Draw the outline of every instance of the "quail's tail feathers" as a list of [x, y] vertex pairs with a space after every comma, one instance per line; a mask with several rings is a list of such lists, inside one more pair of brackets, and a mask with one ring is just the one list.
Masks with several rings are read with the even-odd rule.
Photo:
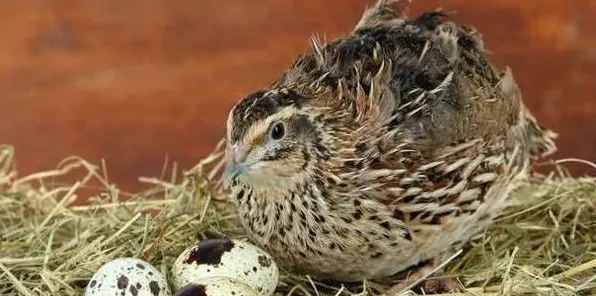
[[539, 158], [548, 156], [557, 151], [555, 141], [558, 136], [556, 133], [541, 126], [530, 112], [525, 106], [522, 106], [523, 110], [523, 123], [528, 136], [529, 153], [531, 158]]
[[511, 104], [515, 104], [519, 109], [519, 121], [517, 125], [513, 127], [517, 140], [525, 144], [527, 156], [531, 159], [535, 159], [548, 156], [557, 151], [555, 140], [558, 136], [555, 132], [547, 129], [540, 125], [528, 108], [524, 105], [519, 88], [514, 78], [510, 68], [507, 68], [504, 73], [499, 83], [500, 89], [505, 95], [503, 96], [512, 100]]

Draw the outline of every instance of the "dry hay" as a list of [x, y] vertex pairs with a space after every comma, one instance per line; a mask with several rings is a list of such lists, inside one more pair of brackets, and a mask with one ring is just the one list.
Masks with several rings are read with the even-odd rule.
[[[126, 256], [139, 257], [152, 263], [168, 277], [171, 264], [180, 252], [198, 238], [221, 236], [241, 237], [242, 233], [231, 208], [225, 201], [225, 195], [207, 180], [213, 180], [215, 170], [207, 171], [207, 166], [217, 169], [221, 159], [219, 149], [186, 174], [182, 181], [174, 182], [156, 178], [140, 178], [151, 187], [142, 193], [129, 195], [120, 191], [105, 175], [105, 166], [97, 167], [78, 157], [69, 157], [55, 169], [21, 177], [14, 171], [14, 150], [9, 146], [0, 146], [0, 274], [0, 295], [81, 295], [88, 278], [104, 263], [114, 258]], [[466, 251], [447, 265], [448, 275], [456, 277], [471, 295], [596, 295], [596, 179], [574, 179], [558, 173], [553, 176], [537, 178], [528, 183], [515, 194], [506, 212], [491, 229], [475, 238]], [[321, 295], [378, 294], [388, 287], [372, 282], [347, 286], [317, 283], [308, 278], [282, 273], [278, 295]], [[102, 184], [101, 193], [93, 197], [91, 203], [82, 205], [74, 203], [82, 190], [93, 183]], [[86, 173], [84, 177], [72, 184], [64, 184], [60, 179], [76, 170]], [[462, 293], [446, 295], [469, 295]]]

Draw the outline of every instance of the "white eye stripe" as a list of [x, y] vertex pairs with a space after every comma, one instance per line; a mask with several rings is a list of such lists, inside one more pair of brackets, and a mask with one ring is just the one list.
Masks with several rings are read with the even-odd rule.
[[253, 142], [257, 138], [267, 134], [268, 133], [272, 123], [277, 121], [282, 122], [295, 115], [299, 112], [294, 106], [288, 106], [280, 110], [276, 113], [270, 116], [263, 120], [258, 121], [252, 124], [248, 129], [244, 137], [244, 142], [247, 143]]

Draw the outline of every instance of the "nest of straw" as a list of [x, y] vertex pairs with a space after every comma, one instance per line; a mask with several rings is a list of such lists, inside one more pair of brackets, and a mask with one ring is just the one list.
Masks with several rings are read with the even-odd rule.
[[[198, 239], [221, 236], [240, 238], [244, 235], [223, 192], [212, 181], [221, 159], [220, 146], [177, 182], [161, 178], [139, 178], [147, 184], [147, 190], [133, 194], [121, 192], [116, 185], [109, 183], [104, 166], [96, 166], [78, 157], [67, 158], [54, 169], [19, 177], [14, 168], [14, 148], [0, 145], [0, 295], [81, 295], [88, 280], [101, 265], [114, 258], [129, 256], [137, 257], [152, 263], [168, 278], [171, 265], [180, 252]], [[549, 176], [534, 177], [514, 193], [504, 214], [492, 227], [476, 237], [462, 254], [447, 264], [447, 276], [455, 277], [468, 292], [443, 295], [596, 295], [596, 178], [573, 179], [560, 172]], [[319, 295], [382, 294], [388, 287], [380, 283], [369, 282], [353, 285], [319, 283], [311, 279], [282, 271], [277, 295]], [[91, 184], [101, 184], [99, 191], [86, 203], [76, 202], [82, 191]], [[77, 170], [82, 176], [77, 182], [64, 182], [64, 178]]]

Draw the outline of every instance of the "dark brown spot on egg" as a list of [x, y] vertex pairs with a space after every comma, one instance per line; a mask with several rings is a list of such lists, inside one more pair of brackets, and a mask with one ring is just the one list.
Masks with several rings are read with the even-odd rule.
[[151, 292], [153, 296], [159, 296], [161, 289], [156, 281], [152, 281], [149, 283], [149, 287]]
[[221, 259], [224, 253], [230, 251], [234, 246], [234, 242], [229, 239], [208, 239], [200, 242], [196, 248], [191, 252], [188, 258], [184, 263], [190, 264], [194, 262], [198, 265], [202, 264], [217, 265], [221, 263]]
[[191, 284], [184, 287], [178, 291], [176, 293], [174, 296], [207, 296], [206, 291], [206, 287], [203, 285]]
[[129, 280], [127, 276], [121, 275], [123, 276], [118, 277], [117, 282], [117, 288], [120, 289], [126, 289], [127, 285], [128, 287]]
[[92, 280], [89, 285], [90, 287], [94, 287], [96, 284], [97, 283], [96, 280]]
[[137, 262], [136, 267], [143, 270], [145, 269], [145, 266], [139, 263], [138, 264]]
[[267, 267], [271, 266], [271, 260], [265, 256], [263, 255], [259, 255], [258, 258], [259, 264], [263, 267]]
[[130, 286], [130, 291], [132, 296], [137, 296], [138, 294], [138, 289], [133, 285]]

